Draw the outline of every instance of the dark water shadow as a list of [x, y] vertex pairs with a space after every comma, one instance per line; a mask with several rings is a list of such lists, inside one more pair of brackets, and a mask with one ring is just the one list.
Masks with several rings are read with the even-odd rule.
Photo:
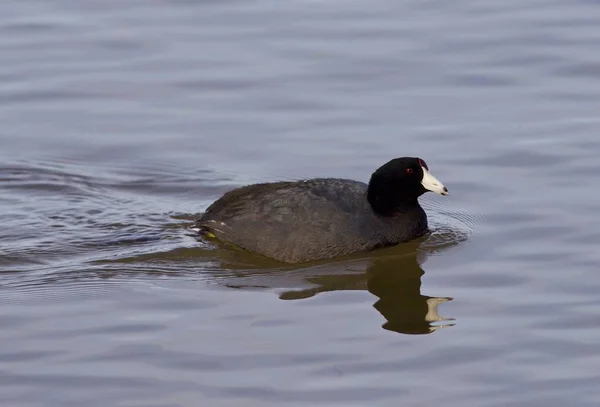
[[452, 326], [454, 319], [442, 317], [438, 312], [438, 305], [451, 300], [451, 297], [440, 297], [424, 295], [421, 290], [422, 278], [425, 273], [417, 259], [422, 252], [414, 252], [403, 256], [393, 256], [388, 258], [372, 259], [363, 272], [357, 274], [325, 275], [309, 277], [305, 280], [317, 286], [302, 290], [288, 290], [280, 294], [281, 300], [295, 300], [309, 298], [325, 292], [352, 290], [365, 290], [378, 297], [372, 306], [387, 320], [382, 327], [387, 330], [405, 334], [429, 334], [441, 328]]
[[389, 248], [378, 250], [365, 257], [331, 263], [297, 268], [289, 267], [273, 269], [239, 267], [248, 263], [239, 252], [235, 261], [232, 257], [220, 263], [223, 273], [218, 273], [214, 278], [220, 285], [237, 289], [245, 289], [270, 288], [276, 290], [281, 300], [304, 300], [321, 294], [339, 291], [368, 291], [376, 297], [373, 307], [387, 320], [381, 328], [398, 333], [414, 335], [429, 334], [445, 327], [449, 327], [455, 324], [454, 319], [441, 316], [438, 311], [438, 306], [454, 298], [446, 296], [430, 296], [422, 293], [422, 278], [425, 273], [423, 266], [429, 256], [436, 255], [460, 243], [456, 236], [438, 235]]

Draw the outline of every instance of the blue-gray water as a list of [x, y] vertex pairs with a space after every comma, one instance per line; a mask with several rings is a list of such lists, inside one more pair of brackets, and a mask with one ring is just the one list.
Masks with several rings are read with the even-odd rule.
[[[289, 1], [7, 0], [0, 9], [0, 406], [349, 406], [597, 406], [600, 402], [600, 231], [597, 211], [600, 194], [600, 51], [600, 3], [592, 1], [421, 1], [295, 0]], [[353, 260], [300, 268], [263, 266], [236, 252], [222, 252], [196, 240], [186, 226], [223, 192], [246, 183], [336, 175], [366, 181], [374, 169], [394, 156], [422, 156], [452, 195], [422, 198], [436, 230], [431, 238]]]

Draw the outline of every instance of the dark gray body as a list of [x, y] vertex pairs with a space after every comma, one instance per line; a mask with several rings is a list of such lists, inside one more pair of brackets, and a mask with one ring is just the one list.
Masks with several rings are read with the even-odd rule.
[[284, 262], [293, 263], [332, 258], [356, 252], [372, 250], [376, 248], [393, 245], [414, 239], [427, 231], [427, 216], [415, 198], [415, 204], [392, 216], [382, 216], [375, 213], [367, 199], [367, 184], [351, 180], [326, 178], [294, 182], [281, 182], [251, 185], [232, 190], [211, 205], [203, 216], [194, 224], [205, 233], [210, 232], [220, 240], [232, 243], [248, 251]]

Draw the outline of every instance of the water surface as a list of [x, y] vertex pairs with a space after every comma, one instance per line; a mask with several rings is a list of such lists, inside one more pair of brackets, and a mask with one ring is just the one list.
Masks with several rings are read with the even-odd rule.
[[[600, 401], [600, 340], [598, 178], [600, 75], [598, 3], [590, 1], [551, 1], [423, 2], [307, 0], [246, 2], [17, 0], [2, 3], [0, 29], [0, 404], [4, 406], [272, 406], [289, 405], [460, 406], [596, 406]], [[195, 238], [187, 226], [226, 190], [252, 182], [332, 176], [368, 181], [371, 172], [392, 157], [421, 156], [452, 193], [447, 197], [428, 195], [422, 199], [435, 232], [428, 238], [355, 258], [297, 267], [265, 263], [240, 252], [219, 250]]]

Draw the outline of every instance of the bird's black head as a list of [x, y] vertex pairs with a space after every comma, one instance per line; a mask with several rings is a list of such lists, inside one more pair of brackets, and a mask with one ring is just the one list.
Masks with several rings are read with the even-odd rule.
[[374, 211], [383, 216], [390, 216], [408, 206], [418, 205], [417, 198], [427, 191], [431, 191], [444, 195], [448, 194], [447, 188], [431, 174], [425, 161], [417, 157], [403, 157], [393, 159], [376, 170], [371, 177], [368, 188], [368, 200]]

